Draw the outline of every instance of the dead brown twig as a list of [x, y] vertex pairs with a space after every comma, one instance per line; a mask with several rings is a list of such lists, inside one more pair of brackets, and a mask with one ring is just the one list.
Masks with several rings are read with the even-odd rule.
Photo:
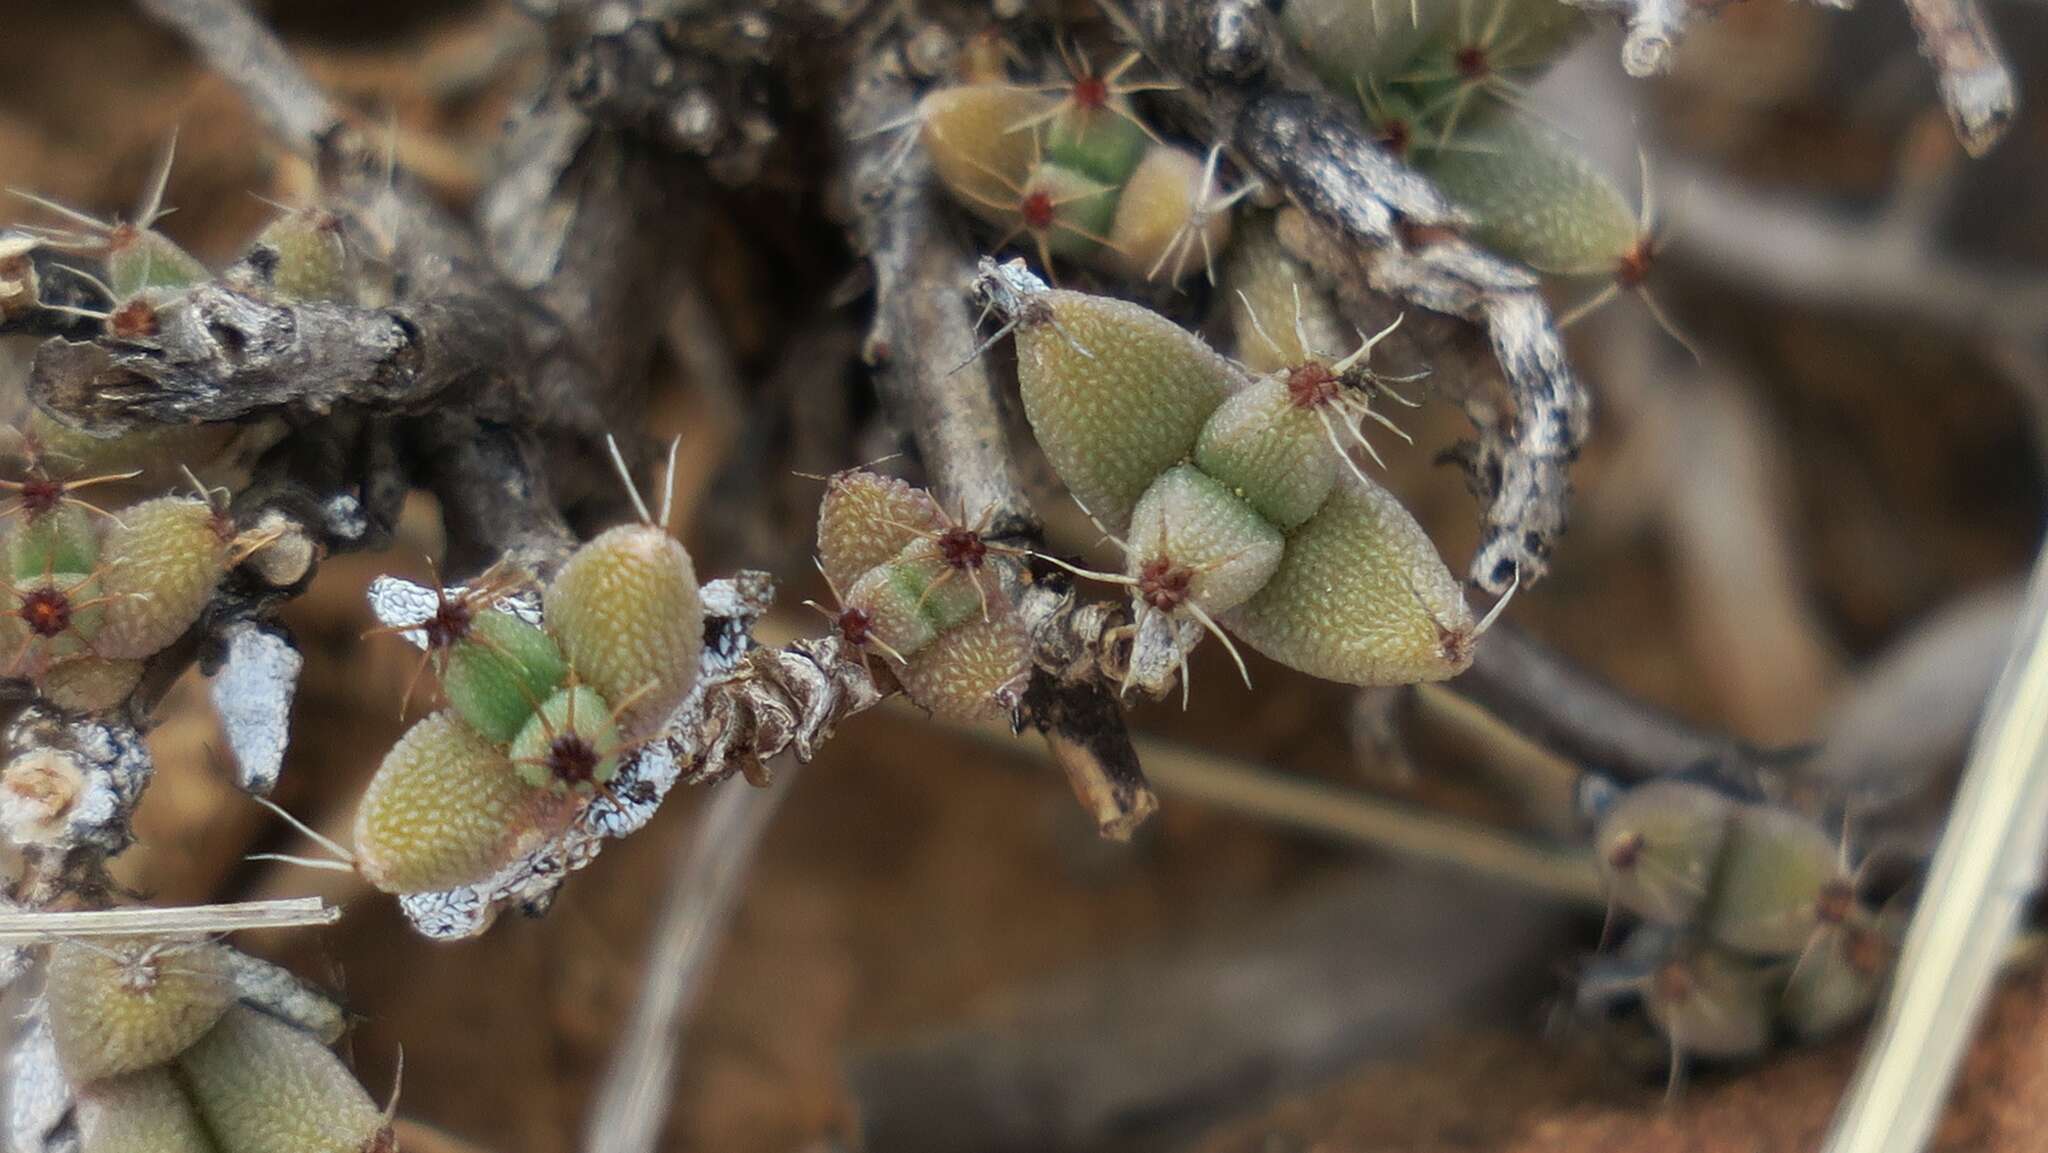
[[[1978, 0], [1902, 0], [1919, 37], [1921, 50], [1935, 69], [1939, 87], [1957, 137], [1972, 156], [1982, 156], [2000, 140], [2013, 119], [2017, 102], [2015, 80]], [[1631, 76], [1646, 77], [1669, 71], [1678, 45], [1695, 11], [1710, 10], [1720, 5], [1687, 3], [1682, 0], [1568, 0], [1586, 10], [1618, 13], [1626, 22], [1627, 34], [1622, 50], [1623, 64]], [[1849, 8], [1847, 0], [1818, 0], [1829, 7]]]

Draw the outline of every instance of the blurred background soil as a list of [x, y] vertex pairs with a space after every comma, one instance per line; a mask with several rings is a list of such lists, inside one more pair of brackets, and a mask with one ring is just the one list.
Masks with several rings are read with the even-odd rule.
[[[1980, 339], [1905, 317], [1832, 310], [1686, 262], [1681, 251], [1658, 291], [1719, 372], [1693, 370], [1624, 301], [1574, 334], [1601, 401], [1598, 434], [1579, 474], [1583, 503], [1552, 578], [1514, 604], [1513, 620], [1643, 697], [1759, 742], [1807, 741], [1860, 664], [1942, 603], [2022, 573], [2044, 520], [2038, 417]], [[769, 836], [683, 1054], [665, 1149], [751, 1153], [824, 1147], [851, 1132], [846, 1055], [991, 1014], [1025, 991], [1128, 957], [1196, 952], [1299, 895], [1392, 864], [1169, 796], [1158, 819], [1127, 847], [1097, 841], [1059, 776], [1022, 740], [1008, 754], [894, 708], [854, 719], [806, 770]], [[244, 862], [245, 853], [288, 846], [287, 830], [234, 790], [217, 765], [212, 718], [196, 679], [166, 703], [154, 740], [160, 768], [121, 875], [163, 902], [323, 892], [349, 902], [339, 926], [248, 942], [341, 991], [362, 1022], [350, 1044], [367, 1084], [387, 1084], [404, 1046], [404, 1113], [482, 1151], [552, 1153], [573, 1147], [648, 958], [644, 944], [699, 796], [679, 794], [654, 823], [572, 879], [546, 919], [509, 919], [478, 942], [435, 946], [410, 933], [393, 905], [332, 876]], [[1259, 1111], [1267, 1085], [1217, 1087], [1234, 1120], [1191, 1111], [1120, 1136], [1135, 1148], [1188, 1143], [1202, 1151], [1811, 1149], [1854, 1055], [1855, 1036], [1745, 1070], [1704, 1070], [1669, 1109], [1660, 1083], [1591, 1038], [1541, 1029], [1565, 962], [1597, 940], [1598, 917], [1558, 912], [1552, 933], [1506, 946], [1488, 1012], [1359, 1046], [1366, 1065], [1314, 1071], [1325, 1086]], [[1923, 169], [1962, 185], [1938, 244], [1982, 265], [2038, 273], [2048, 258], [2048, 118], [2031, 106], [1993, 158], [1962, 166], [1900, 12], [1875, 0], [1850, 16], [1774, 0], [1749, 0], [1695, 34], [1676, 77], [1638, 91], [1642, 131], [1722, 177], [1854, 212]], [[173, 131], [179, 134], [166, 231], [206, 259], [225, 262], [280, 202], [304, 199], [309, 175], [268, 145], [234, 93], [121, 3], [0, 2], [0, 180], [100, 214], [126, 209]], [[778, 497], [749, 504], [772, 522], [735, 535], [710, 497], [787, 335], [852, 264], [829, 230], [796, 220], [829, 158], [799, 151], [779, 158], [766, 195], [732, 194], [703, 221], [707, 313], [725, 333], [737, 380], [692, 380], [693, 349], [674, 357], [649, 425], [683, 435], [684, 490], [700, 572], [774, 560], [786, 579], [780, 628], [814, 629], [799, 613], [808, 509]], [[540, 43], [509, 5], [295, 0], [267, 11], [324, 84], [391, 130], [398, 158], [459, 206], [487, 173], [498, 126], [538, 71]], [[381, 752], [396, 737], [412, 653], [397, 643], [366, 641], [365, 583], [384, 570], [421, 576], [438, 543], [437, 511], [421, 500], [391, 554], [335, 558], [288, 616], [308, 659], [279, 803], [321, 827], [340, 831]], [[1352, 757], [1347, 692], [1256, 663], [1249, 695], [1212, 645], [1196, 664], [1193, 707], [1139, 706], [1138, 728], [1252, 761], [1510, 822], [1519, 815], [1481, 786], [1487, 766], [1454, 744], [1409, 781]], [[2038, 981], [2026, 977], [2002, 992], [1943, 1147], [2039, 1149], [2048, 1037]], [[1471, 546], [1473, 515], [1461, 481], [1429, 458], [1461, 432], [1456, 415], [1437, 405], [1412, 423], [1419, 447], [1392, 456], [1393, 476], [1458, 569]], [[2044, 13], [2015, 3], [1992, 13], [2018, 61], [2044, 61]], [[1486, 953], [1495, 927], [1449, 897], [1431, 911]], [[1584, 67], [1615, 71], [1613, 45], [1602, 39]], [[812, 466], [845, 467], [873, 455], [856, 446]], [[2048, 91], [2037, 67], [2021, 70], [2023, 92]], [[1388, 977], [1361, 963], [1359, 996]], [[0, 366], [27, 350], [0, 344]]]

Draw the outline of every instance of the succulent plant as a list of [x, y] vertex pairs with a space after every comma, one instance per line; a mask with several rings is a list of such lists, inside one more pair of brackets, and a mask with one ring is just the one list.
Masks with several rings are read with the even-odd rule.
[[448, 645], [440, 683], [451, 705], [474, 730], [497, 743], [509, 742], [521, 732], [541, 702], [548, 699], [568, 676], [568, 665], [554, 639], [545, 630], [505, 610], [493, 608], [475, 614], [463, 636]]
[[1255, 597], [1223, 619], [1227, 628], [1269, 658], [1314, 675], [1351, 684], [1397, 684], [1446, 679], [1469, 666], [1480, 631], [1456, 579], [1443, 564], [1426, 534], [1391, 492], [1346, 473], [1316, 515], [1290, 533], [1279, 571]]
[[615, 776], [622, 744], [618, 728], [606, 699], [590, 688], [572, 683], [548, 698], [533, 714], [511, 744], [510, 754], [516, 773], [531, 787], [589, 794]]
[[228, 569], [237, 535], [233, 522], [204, 497], [160, 497], [123, 510], [119, 520], [109, 526], [101, 548], [106, 596], [105, 623], [93, 640], [95, 652], [104, 657], [135, 659], [149, 656], [169, 646], [196, 621]]
[[843, 592], [869, 572], [894, 557], [915, 540], [944, 530], [947, 517], [928, 493], [901, 480], [862, 468], [838, 473], [828, 478], [817, 526], [817, 560], [824, 577], [835, 590]]
[[46, 501], [39, 496], [35, 502], [23, 499], [23, 515], [5, 539], [9, 573], [17, 580], [30, 579], [50, 573], [85, 573], [95, 570], [99, 553], [99, 531], [92, 515], [81, 505], [58, 497]]
[[1563, 276], [1624, 275], [1642, 251], [1644, 226], [1616, 184], [1554, 131], [1522, 115], [1505, 115], [1459, 133], [1447, 146], [1429, 153], [1420, 167], [1453, 199], [1474, 215], [1480, 242], [1539, 271]]
[[1742, 957], [1709, 947], [1686, 947], [1657, 967], [1650, 977], [1644, 998], [1645, 1012], [1670, 1041], [1675, 1053], [1716, 1058], [1753, 1057], [1767, 1048], [1771, 1037], [1773, 997], [1768, 976]]
[[243, 263], [262, 270], [268, 285], [277, 295], [287, 299], [352, 303], [357, 298], [359, 272], [337, 216], [319, 208], [286, 209], [257, 235]]
[[1805, 949], [1819, 927], [1842, 923], [1854, 906], [1853, 886], [1841, 864], [1841, 852], [1832, 837], [1803, 815], [1774, 805], [1754, 804], [1738, 807], [1728, 828], [1728, 840], [1719, 857], [1705, 930], [1718, 943], [1737, 952], [1768, 956], [1795, 955]]
[[1781, 1013], [1794, 1032], [1806, 1039], [1820, 1039], [1866, 1017], [1882, 993], [1896, 961], [1895, 927], [1882, 924], [1880, 918], [1859, 914], [1842, 926], [1817, 933], [1792, 967], [1782, 996]]
[[100, 712], [114, 708], [129, 698], [139, 683], [145, 669], [144, 661], [102, 657], [90, 652], [55, 662], [42, 675], [38, 690], [43, 698], [59, 707], [75, 712]]
[[849, 470], [830, 477], [818, 520], [819, 567], [843, 601], [834, 618], [843, 638], [860, 647], [872, 646], [893, 663], [897, 677], [910, 699], [936, 715], [962, 719], [981, 719], [1008, 713], [1030, 669], [1030, 645], [996, 569], [1003, 551], [990, 546], [977, 529], [951, 521], [923, 491], [866, 470]]
[[1618, 798], [1603, 817], [1596, 832], [1595, 851], [1612, 901], [1618, 906], [1651, 921], [1673, 925], [1688, 925], [1700, 914], [1712, 892], [1735, 807], [1724, 795], [1704, 786], [1685, 782], [1653, 781], [1635, 786]]
[[1068, 62], [1074, 77], [1060, 99], [1047, 90], [989, 81], [940, 86], [921, 99], [916, 118], [920, 140], [944, 189], [970, 213], [1006, 230], [996, 247], [1028, 235], [1047, 270], [1056, 255], [1133, 278], [1152, 279], [1167, 271], [1174, 282], [1187, 270], [1195, 245], [1210, 259], [1227, 244], [1231, 227], [1227, 198], [1216, 198], [1214, 162], [1159, 139], [1128, 104], [1128, 94], [1163, 84], [1120, 84], [1119, 77], [1139, 59], [1134, 53], [1107, 73], [1096, 74], [1083, 60]]

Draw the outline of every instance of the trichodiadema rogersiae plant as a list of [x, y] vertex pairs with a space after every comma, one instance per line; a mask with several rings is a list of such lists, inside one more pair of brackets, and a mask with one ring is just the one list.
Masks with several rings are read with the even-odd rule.
[[[1949, 462], [1988, 523], [2015, 468], [1978, 467], [2028, 424], [1952, 388], [1895, 422], [1871, 378], [1991, 360], [2016, 384], [2034, 365], [2043, 292], [2030, 271], [1982, 274], [1960, 253], [2026, 235], [2022, 196], [1955, 228], [1970, 182], [1919, 127], [1888, 148], [1896, 101], [1855, 101], [1854, 149], [1823, 158], [1793, 75], [1817, 85], [1852, 54], [1732, 20], [1747, 90], [1734, 113], [1701, 94], [1728, 80], [1710, 59], [1641, 110], [1607, 69], [1554, 68], [1619, 24], [1623, 66], [1668, 67], [1678, 36], [1715, 6], [1666, 0], [909, 0], [735, 5], [639, 0], [442, 8], [368, 3], [342, 50], [317, 14], [280, 12], [320, 67], [304, 70], [242, 0], [141, 0], [192, 52], [31, 5], [0, 70], [0, 163], [21, 218], [0, 228], [0, 1143], [9, 1153], [391, 1153], [406, 1127], [338, 1053], [343, 1007], [227, 944], [226, 934], [331, 923], [345, 900], [395, 904], [418, 936], [473, 938], [564, 895], [582, 922], [501, 934], [429, 964], [369, 970], [360, 1009], [468, 1004], [426, 986], [474, 974], [479, 1006], [511, 948], [548, 931], [565, 951], [509, 1012], [475, 1009], [479, 1070], [435, 1068], [476, 1093], [524, 1091], [486, 1026], [517, 1022], [547, 1043], [549, 1074], [607, 1069], [585, 1144], [652, 1153], [673, 1097], [660, 1091], [691, 1012], [758, 983], [760, 940], [707, 997], [709, 962], [789, 781], [850, 718], [889, 699], [945, 772], [898, 779], [887, 765], [811, 773], [830, 800], [798, 814], [804, 900], [831, 906], [787, 971], [891, 982], [984, 937], [1030, 962], [1070, 922], [1005, 891], [994, 931], [942, 940], [914, 913], [871, 917], [865, 864], [885, 851], [942, 901], [1010, 878], [939, 859], [917, 837], [995, 863], [1027, 841], [1031, 879], [1093, 902], [1100, 888], [1294, 900], [1291, 881], [1330, 857], [1201, 818], [1211, 807], [1540, 890], [1552, 901], [1476, 916], [1420, 869], [1393, 885], [1410, 909], [1302, 917], [1217, 961], [1199, 901], [1155, 899], [1086, 918], [1111, 943], [1134, 932], [1176, 942], [1108, 995], [1023, 998], [1030, 1107], [976, 1110], [945, 1096], [1020, 1079], [1011, 1050], [954, 1030], [944, 1060], [858, 1059], [832, 1089], [870, 1131], [823, 1133], [822, 1109], [778, 1109], [780, 1144], [907, 1145], [895, 1133], [1003, 1148], [1095, 1148], [1192, 1133], [1236, 1090], [1296, 1084], [1398, 1031], [1337, 1013], [1382, 1001], [1435, 1021], [1512, 964], [1521, 983], [1591, 940], [1572, 990], [1613, 1050], [1731, 1067], [1864, 1019], [1920, 952], [1905, 946], [1915, 903], [1961, 878], [2004, 900], [1991, 868], [1932, 868], [1925, 833], [1871, 766], [1914, 757], [1928, 813], [1993, 674], [1916, 680], [1873, 709], [1917, 739], [1755, 747], [1820, 733], [1822, 695], [1866, 693], [1860, 662], [1946, 587], [2019, 553], [1941, 520], [1904, 515]], [[1974, 0], [1905, 0], [1965, 151], [1982, 151], [2013, 111], [2010, 72]], [[990, 746], [1041, 758], [1071, 784], [1095, 831], [1129, 841], [1163, 802], [1187, 806], [1136, 843], [1085, 857], [1015, 804], [1030, 782], [982, 786], [955, 770]], [[1396, 798], [1329, 762], [1370, 751], [1414, 769], [1403, 725], [1479, 745], [1470, 776], [1407, 774]], [[1812, 356], [1807, 333], [1873, 303], [1963, 339], [1915, 342], [1911, 358], [1869, 330]], [[706, 786], [678, 818], [696, 822], [673, 878], [646, 841], [584, 873], [611, 841], [646, 828], [678, 784]], [[1689, 714], [1687, 722], [1584, 675], [1500, 614], [1557, 570], [1523, 620]], [[1742, 356], [1690, 365], [1644, 324], [1651, 290]], [[583, 997], [635, 1025], [610, 1063], [549, 1034]], [[1891, 466], [1880, 500], [1837, 500], [1854, 436], [1882, 428]], [[627, 917], [661, 944], [647, 965], [587, 962], [622, 926], [601, 922], [671, 889], [660, 917]], [[1660, 220], [1636, 123], [1709, 207]], [[1745, 405], [1751, 369], [1791, 377], [1841, 361], [1848, 387]], [[325, 898], [151, 909], [142, 897], [331, 886]], [[1985, 756], [2017, 757], [2022, 677], [1983, 724]], [[222, 771], [289, 824], [211, 819]], [[359, 960], [388, 914], [359, 917], [316, 946]], [[1769, 198], [1717, 186], [1718, 170], [1798, 172]], [[1798, 154], [1730, 163], [1747, 118]], [[1615, 498], [1559, 553], [1580, 482]], [[828, 621], [771, 611], [777, 579], [802, 582]], [[283, 156], [207, 101], [240, 92]], [[1145, 1037], [1143, 1060], [1108, 1061], [1070, 1041]], [[474, 1109], [533, 1131], [482, 1136], [479, 1148], [547, 1140], [520, 1110]], [[773, 928], [790, 873], [763, 869], [758, 923]], [[1225, 742], [1302, 772], [1261, 771], [1191, 746]], [[849, 1035], [878, 1017], [789, 999]], [[1334, 974], [1275, 994], [1243, 973]], [[1197, 648], [1246, 682], [1197, 686]], [[393, 552], [433, 558], [422, 583], [393, 576]], [[635, 487], [671, 444], [659, 502]], [[166, 114], [184, 118], [185, 167], [174, 172]], [[1924, 425], [1943, 450], [1890, 459]], [[1201, 990], [1205, 1016], [1153, 998]], [[984, 824], [951, 823], [991, 787]], [[1762, 301], [1708, 299], [1756, 279]], [[1870, 173], [1898, 173], [1896, 196], [1878, 200]]]

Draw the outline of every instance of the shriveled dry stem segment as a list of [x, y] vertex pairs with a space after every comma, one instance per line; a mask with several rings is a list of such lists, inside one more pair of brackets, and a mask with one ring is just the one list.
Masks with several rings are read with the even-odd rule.
[[[1982, 156], [2002, 139], [2017, 110], [2017, 86], [2002, 48], [1978, 0], [1902, 0], [1919, 37], [1921, 51], [1935, 70], [1937, 84], [1959, 141], [1972, 156]], [[1589, 11], [1617, 13], [1628, 31], [1621, 58], [1630, 76], [1646, 77], [1668, 72], [1694, 12], [1711, 12], [1726, 0], [1693, 3], [1688, 0], [1565, 0]], [[1847, 0], [1816, 0], [1827, 7], [1849, 8]]]
[[0, 944], [28, 944], [83, 937], [108, 936], [199, 936], [255, 929], [295, 928], [333, 924], [340, 919], [341, 910], [316, 897], [269, 901], [170, 908], [122, 908], [78, 911], [0, 910]]
[[1922, 52], [1936, 68], [1938, 84], [1959, 140], [1972, 156], [1984, 155], [2002, 138], [2017, 109], [2016, 85], [2005, 56], [1977, 0], [1904, 0], [1919, 37]]

